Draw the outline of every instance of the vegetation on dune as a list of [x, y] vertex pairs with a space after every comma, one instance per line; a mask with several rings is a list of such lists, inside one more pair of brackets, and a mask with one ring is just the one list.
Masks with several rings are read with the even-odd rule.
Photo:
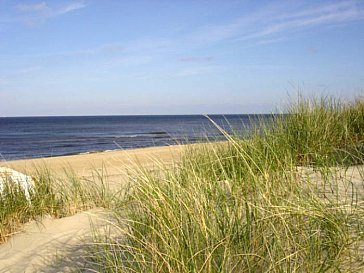
[[[311, 100], [302, 99], [289, 109], [287, 115], [276, 115], [273, 121], [257, 126], [248, 139], [226, 135], [228, 142], [193, 146], [187, 150], [181, 162], [171, 169], [156, 173], [141, 169], [130, 192], [124, 210], [114, 210], [119, 222], [112, 227], [120, 232], [120, 237], [110, 236], [95, 237], [91, 264], [104, 272], [359, 272], [364, 269], [362, 249], [364, 232], [364, 197], [359, 192], [351, 191], [349, 196], [343, 196], [339, 189], [342, 182], [334, 172], [333, 166], [346, 167], [353, 164], [363, 163], [364, 119], [364, 103], [360, 99], [350, 104], [331, 99]], [[308, 170], [313, 168], [322, 174], [319, 182], [312, 181], [300, 172], [301, 166]], [[332, 198], [319, 192], [317, 183], [330, 184]]]
[[299, 103], [294, 105], [289, 109], [290, 115], [288, 115], [286, 120], [279, 122], [277, 128], [271, 133], [279, 135], [283, 140], [288, 141], [286, 145], [289, 153], [299, 164], [306, 165], [311, 164], [318, 165], [347, 165], [361, 163], [364, 143], [364, 101], [357, 99], [351, 103], [346, 103], [330, 98], [325, 98], [317, 100], [300, 99]]
[[94, 181], [82, 180], [70, 171], [65, 171], [66, 177], [62, 179], [53, 177], [48, 169], [44, 168], [38, 170], [34, 178], [34, 188], [30, 193], [30, 200], [27, 199], [23, 191], [19, 190], [15, 184], [11, 183], [6, 183], [4, 192], [0, 196], [0, 243], [4, 242], [12, 235], [20, 230], [22, 225], [31, 220], [41, 219], [43, 216], [48, 215], [57, 218], [68, 216], [84, 210], [96, 207], [108, 207], [116, 201], [116, 195], [113, 195], [104, 182], [102, 175], [96, 175]]
[[[84, 181], [71, 172], [63, 180], [53, 178], [48, 170], [40, 170], [35, 178], [35, 187], [29, 202], [23, 193], [8, 185], [0, 199], [0, 241], [3, 242], [25, 222], [46, 215], [61, 217], [94, 207], [108, 207], [115, 211], [115, 222], [110, 223], [111, 232], [95, 233], [94, 242], [91, 246], [84, 269], [105, 272], [319, 272], [361, 272], [364, 268], [364, 194], [355, 188], [350, 176], [345, 172], [354, 166], [364, 180], [363, 158], [364, 136], [364, 103], [360, 98], [350, 104], [328, 98], [311, 100], [300, 98], [298, 103], [292, 104], [285, 115], [274, 115], [272, 119], [262, 122], [250, 131], [249, 137], [225, 134], [227, 141], [188, 146], [181, 161], [158, 171], [140, 168], [125, 197], [109, 190], [102, 174], [95, 176], [95, 181]], [[344, 175], [339, 174], [338, 170], [343, 170]]]

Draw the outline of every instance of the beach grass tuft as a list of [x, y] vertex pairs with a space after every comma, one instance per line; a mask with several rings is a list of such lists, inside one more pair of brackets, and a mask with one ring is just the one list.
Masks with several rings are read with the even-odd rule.
[[75, 213], [96, 207], [102, 207], [107, 208], [118, 199], [117, 194], [110, 191], [104, 177], [96, 172], [93, 180], [86, 180], [79, 177], [69, 169], [65, 171], [64, 178], [54, 177], [49, 169], [45, 168], [38, 169], [34, 179], [34, 187], [30, 193], [30, 200], [27, 199], [23, 191], [14, 183], [6, 183], [4, 191], [0, 197], [0, 243], [4, 242], [11, 237], [15, 233], [20, 231], [23, 224], [31, 220], [41, 220], [42, 217], [47, 215], [52, 217], [59, 218], [75, 214]]
[[151, 172], [142, 168], [134, 181], [123, 208], [114, 209], [116, 221], [112, 226], [119, 236], [96, 236], [92, 249], [92, 264], [104, 272], [350, 272], [361, 272], [364, 268], [363, 248], [364, 240], [364, 196], [361, 190], [353, 184], [348, 169], [363, 174], [364, 104], [362, 100], [349, 103], [330, 98], [310, 99], [299, 98], [298, 102], [291, 104], [285, 115], [276, 115], [267, 122], [263, 122], [252, 130], [249, 138], [243, 138], [236, 135], [229, 135], [219, 128], [226, 137], [227, 142], [199, 144], [187, 148], [181, 162], [169, 169], [159, 172]]

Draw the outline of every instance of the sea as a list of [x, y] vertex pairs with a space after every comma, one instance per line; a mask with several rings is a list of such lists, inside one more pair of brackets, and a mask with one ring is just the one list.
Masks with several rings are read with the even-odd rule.
[[208, 117], [201, 115], [152, 115], [148, 116], [75, 116], [53, 117], [0, 117], [0, 161], [46, 157], [50, 157], [117, 150], [158, 146], [165, 146], [177, 144], [194, 143], [202, 141], [222, 141], [225, 137], [220, 127], [228, 134], [238, 134], [243, 136], [247, 134], [252, 126], [262, 119], [269, 119], [270, 115], [212, 115]]

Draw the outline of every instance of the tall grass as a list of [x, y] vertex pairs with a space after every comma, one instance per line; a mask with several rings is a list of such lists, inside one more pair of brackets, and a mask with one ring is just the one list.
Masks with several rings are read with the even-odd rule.
[[84, 210], [96, 207], [108, 207], [117, 200], [117, 195], [110, 191], [102, 175], [96, 173], [93, 180], [85, 180], [80, 178], [70, 170], [65, 170], [66, 178], [55, 178], [47, 168], [43, 168], [38, 170], [34, 178], [35, 182], [34, 188], [30, 193], [30, 200], [27, 199], [23, 191], [19, 190], [13, 183], [6, 183], [4, 192], [0, 197], [0, 243], [4, 242], [15, 233], [20, 230], [23, 224], [31, 220], [41, 219], [43, 215], [48, 215], [58, 218], [68, 216]]
[[327, 165], [350, 164], [358, 163], [358, 157], [361, 158], [363, 151], [362, 149], [364, 141], [364, 102], [358, 98], [353, 103], [344, 103], [340, 100], [332, 98], [310, 99], [300, 98], [298, 103], [292, 105], [285, 120], [280, 120], [273, 131], [273, 134], [278, 135], [281, 140], [288, 143], [284, 145], [288, 150], [289, 154], [296, 158], [293, 159], [303, 165], [311, 164], [316, 165]]
[[[91, 263], [96, 269], [105, 272], [359, 272], [363, 269], [363, 234], [364, 218], [363, 193], [357, 191], [347, 198], [341, 198], [339, 191], [340, 178], [333, 175], [333, 166], [347, 167], [353, 164], [363, 163], [364, 117], [364, 103], [360, 100], [348, 103], [328, 98], [308, 100], [301, 98], [298, 103], [291, 105], [287, 115], [278, 115], [266, 124], [262, 123], [254, 130], [249, 139], [226, 135], [227, 142], [193, 146], [187, 149], [180, 163], [171, 169], [158, 173], [141, 170], [129, 194], [126, 207], [115, 211], [117, 222], [112, 228], [121, 236], [96, 236]], [[329, 198], [321, 195], [316, 184], [330, 184], [332, 195], [340, 198]], [[311, 181], [305, 174], [312, 166], [322, 174], [318, 182]]]

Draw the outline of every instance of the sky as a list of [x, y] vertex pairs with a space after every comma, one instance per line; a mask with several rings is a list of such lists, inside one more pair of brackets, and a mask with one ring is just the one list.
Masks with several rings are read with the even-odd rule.
[[325, 95], [339, 97], [349, 100], [364, 93], [364, 0], [326, 1], [307, 1], [291, 0], [287, 1], [201, 0], [88, 0], [27, 1], [0, 0], [0, 116], [96, 115], [186, 114], [269, 113], [283, 109], [285, 104], [299, 94], [310, 96]]

